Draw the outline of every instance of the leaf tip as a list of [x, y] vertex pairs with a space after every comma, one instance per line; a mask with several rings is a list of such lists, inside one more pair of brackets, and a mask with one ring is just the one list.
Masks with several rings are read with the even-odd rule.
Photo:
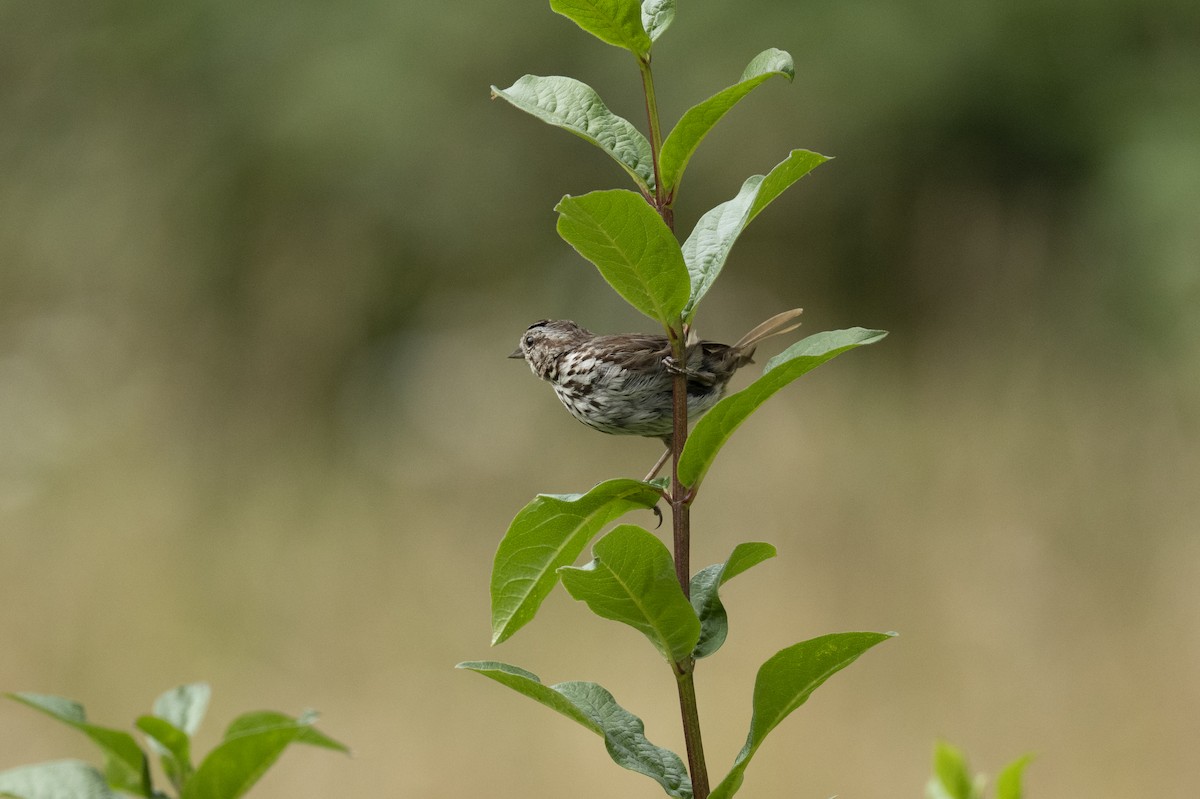
[[556, 204], [553, 208], [554, 211], [562, 215], [565, 207], [574, 197], [569, 194], [564, 194], [563, 196]]

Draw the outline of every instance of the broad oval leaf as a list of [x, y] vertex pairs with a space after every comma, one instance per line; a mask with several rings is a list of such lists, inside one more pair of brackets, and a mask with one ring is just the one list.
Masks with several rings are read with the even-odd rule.
[[787, 188], [821, 164], [831, 159], [820, 154], [798, 149], [791, 152], [785, 160], [778, 164], [766, 175], [755, 175], [748, 178], [734, 198], [718, 205], [703, 215], [681, 248], [690, 277], [691, 293], [684, 313], [685, 321], [691, 321], [699, 304], [720, 273], [735, 242], [741, 233], [758, 214]]
[[724, 643], [728, 630], [727, 615], [719, 595], [719, 588], [731, 578], [753, 566], [775, 556], [777, 551], [772, 544], [757, 542], [737, 544], [726, 562], [706, 567], [693, 576], [690, 582], [690, 601], [701, 623], [701, 633], [693, 654], [698, 659], [714, 654]]
[[194, 734], [203, 720], [211, 697], [211, 687], [206, 683], [198, 682], [178, 686], [160, 695], [156, 700], [153, 707], [153, 716], [166, 720], [188, 735]]
[[569, 77], [525, 75], [506, 90], [491, 86], [492, 95], [501, 99], [551, 125], [568, 131], [601, 148], [628, 173], [643, 193], [652, 194], [655, 185], [651, 147], [647, 139], [631, 122], [611, 112], [590, 86]]
[[650, 50], [651, 40], [643, 26], [641, 4], [636, 0], [549, 0], [553, 11], [569, 18], [581, 28], [607, 44], [626, 49], [640, 57], [645, 56]]
[[794, 344], [767, 362], [762, 376], [745, 389], [725, 397], [701, 418], [688, 438], [681, 456], [678, 472], [682, 483], [692, 488], [700, 483], [719, 450], [741, 423], [772, 395], [791, 382], [841, 353], [859, 346], [876, 342], [887, 336], [885, 331], [852, 328], [814, 334]]
[[76, 701], [57, 696], [31, 693], [8, 693], [8, 697], [54, 718], [82, 732], [104, 751], [106, 758], [105, 773], [111, 787], [139, 796], [147, 797], [151, 795], [148, 760], [132, 735], [123, 731], [87, 723], [84, 707]]
[[664, 141], [660, 157], [660, 174], [664, 189], [668, 196], [674, 196], [688, 162], [702, 140], [721, 118], [744, 97], [770, 77], [778, 75], [790, 81], [794, 76], [794, 65], [791, 55], [782, 50], [771, 48], [759, 54], [749, 63], [739, 81], [686, 111]]
[[260, 778], [291, 743], [303, 743], [346, 752], [346, 747], [312, 728], [315, 716], [307, 713], [296, 719], [270, 710], [241, 715], [228, 727], [223, 741], [206, 756], [182, 790], [180, 799], [236, 799], [244, 795]]
[[22, 799], [118, 799], [118, 795], [110, 788], [102, 774], [88, 763], [74, 760], [61, 760], [18, 767], [0, 772], [0, 796], [10, 796]]
[[676, 7], [675, 0], [642, 0], [641, 9], [643, 27], [652, 42], [656, 41], [670, 25], [674, 19]]
[[491, 579], [493, 645], [503, 642], [532, 619], [557, 580], [557, 569], [575, 562], [589, 543], [603, 527], [630, 510], [653, 508], [662, 495], [647, 483], [629, 479], [614, 479], [597, 485], [585, 494], [556, 495], [540, 494], [515, 516], [496, 552]]
[[642, 632], [670, 662], [679, 663], [692, 653], [700, 634], [700, 622], [677, 579], [671, 554], [663, 543], [649, 531], [634, 525], [619, 525], [597, 542], [593, 550], [595, 559], [582, 568], [566, 567], [558, 570], [564, 586], [575, 599], [586, 602], [590, 609], [599, 616], [626, 624]]
[[755, 682], [751, 726], [745, 745], [738, 755], [730, 772], [710, 794], [711, 799], [729, 799], [741, 786], [746, 768], [768, 734], [786, 717], [805, 702], [816, 689], [834, 674], [849, 665], [868, 649], [892, 637], [894, 633], [848, 632], [827, 635], [799, 643], [782, 650], [765, 662], [759, 670]]
[[565, 196], [554, 209], [560, 214], [557, 227], [560, 236], [597, 267], [607, 282], [630, 304], [665, 327], [670, 327], [676, 322], [690, 295], [690, 281], [679, 243], [658, 213], [638, 194], [625, 190], [594, 191], [579, 197]]
[[498, 661], [466, 661], [456, 664], [455, 668], [473, 671], [509, 687], [522, 694], [567, 717], [597, 734], [603, 735], [603, 729], [587, 714], [582, 712], [573, 702], [550, 686], [543, 684], [537, 675], [519, 667]]
[[147, 734], [151, 748], [159, 755], [164, 772], [178, 790], [194, 770], [190, 757], [190, 735], [197, 730], [205, 715], [211, 696], [211, 688], [207, 683], [200, 682], [178, 686], [160, 695], [153, 705], [153, 716], [143, 716], [137, 720], [137, 727]]
[[604, 738], [607, 751], [617, 765], [650, 777], [660, 784], [668, 795], [680, 799], [691, 799], [692, 791], [686, 768], [679, 756], [671, 751], [654, 745], [645, 738], [643, 721], [620, 706], [606, 689], [592, 682], [566, 682], [551, 686], [544, 685], [536, 675], [514, 666], [494, 661], [462, 662], [455, 667], [477, 672], [518, 692], [569, 718]]

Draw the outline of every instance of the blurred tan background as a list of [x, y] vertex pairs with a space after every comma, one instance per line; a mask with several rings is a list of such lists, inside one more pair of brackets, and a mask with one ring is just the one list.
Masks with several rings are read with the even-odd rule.
[[[404, 1], [0, 3], [0, 687], [83, 699], [95, 721], [125, 727], [165, 688], [203, 678], [215, 686], [202, 752], [240, 710], [320, 708], [324, 730], [355, 748], [353, 760], [318, 750], [289, 751], [255, 797], [656, 796], [657, 786], [610, 763], [599, 739], [491, 682], [451, 669], [458, 660], [497, 657], [557, 680], [597, 679], [646, 722], [652, 741], [681, 749], [671, 675], [636, 633], [596, 619], [557, 590], [534, 625], [490, 651], [487, 584], [493, 551], [511, 516], [537, 491], [578, 492], [611, 475], [639, 476], [658, 453], [657, 442], [601, 437], [576, 423], [508, 351], [531, 320], [568, 316], [604, 333], [646, 328], [554, 234], [552, 206], [561, 195], [622, 184], [623, 173], [587, 144], [488, 99], [488, 84], [508, 85], [525, 72], [572, 75], [593, 85], [614, 110], [642, 124], [636, 70], [628, 56], [593, 41], [538, 2], [443, 7]], [[753, 672], [776, 649], [822, 632], [868, 628], [902, 633], [830, 682], [761, 749], [743, 791], [748, 797], [918, 797], [935, 737], [948, 737], [987, 772], [1028, 751], [1031, 797], [1194, 797], [1200, 724], [1200, 14], [1194, 0], [1016, 0], [1012, 3], [758, 0], [752, 3], [686, 1], [655, 55], [664, 119], [731, 83], [761, 48], [780, 46], [796, 56], [796, 83], [769, 82], [732, 113], [694, 158], [676, 214], [681, 229], [799, 146], [838, 156], [775, 203], [747, 232], [700, 316], [701, 334], [728, 342], [771, 313], [803, 304], [806, 332], [855, 325], [890, 329], [887, 341], [832, 362], [769, 403], [724, 451], [695, 509], [694, 567], [722, 560], [738, 540], [774, 541], [781, 556], [728, 586], [730, 643], [698, 673], [713, 777], [723, 774], [746, 734]], [[22, 707], [0, 703], [0, 768], [66, 756], [95, 757], [84, 740]]]

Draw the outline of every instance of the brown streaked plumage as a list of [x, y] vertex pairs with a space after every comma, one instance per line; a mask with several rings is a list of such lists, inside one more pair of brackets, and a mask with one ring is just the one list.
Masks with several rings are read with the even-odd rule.
[[[551, 383], [559, 400], [576, 419], [601, 432], [661, 438], [670, 447], [673, 425], [672, 413], [673, 365], [667, 336], [650, 334], [596, 335], [569, 320], [542, 320], [531, 325], [522, 336], [519, 347], [508, 357], [525, 359], [536, 376]], [[694, 341], [685, 348], [689, 419], [696, 419], [720, 400], [736, 370], [751, 362], [757, 344], [766, 338], [794, 330], [800, 323], [788, 324], [802, 312], [799, 308], [771, 317], [731, 345], [708, 341]]]

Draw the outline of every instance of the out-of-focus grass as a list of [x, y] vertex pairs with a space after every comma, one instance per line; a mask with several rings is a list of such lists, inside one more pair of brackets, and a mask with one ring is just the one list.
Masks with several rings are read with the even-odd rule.
[[[653, 794], [652, 785], [609, 764], [599, 740], [451, 664], [495, 654], [552, 680], [597, 679], [647, 722], [650, 739], [680, 749], [670, 675], [634, 634], [591, 618], [558, 591], [534, 626], [489, 653], [487, 579], [492, 551], [510, 517], [536, 491], [579, 491], [608, 476], [642, 474], [659, 445], [600, 436], [575, 423], [508, 352], [528, 321], [566, 315], [605, 332], [640, 326], [554, 236], [550, 208], [559, 195], [617, 183], [620, 174], [580, 144], [486, 101], [486, 87], [529, 72], [574, 74], [598, 87], [614, 108], [636, 119], [635, 71], [538, 7], [479, 10], [469, 25], [441, 12], [366, 0], [337, 10], [318, 4], [24, 5], [0, 9], [0, 538], [0, 688], [65, 694], [85, 701], [96, 721], [127, 726], [161, 690], [190, 679], [212, 680], [216, 695], [200, 749], [241, 709], [320, 707], [327, 731], [355, 748], [353, 761], [317, 751], [288, 755], [257, 796], [526, 796], [545, 789], [585, 796]], [[680, 207], [680, 228], [797, 145], [839, 155], [756, 221], [701, 315], [702, 334], [729, 341], [782, 306], [805, 305], [807, 331], [858, 324], [893, 330], [883, 343], [836, 360], [771, 402], [723, 452], [694, 511], [697, 569], [748, 538], [776, 542], [781, 556], [728, 588], [731, 641], [698, 675], [711, 767], [719, 774], [743, 742], [754, 669], [781, 646], [838, 629], [897, 629], [902, 635], [832, 681], [763, 748], [745, 787], [759, 795], [917, 795], [935, 736], [955, 741], [985, 765], [1036, 751], [1028, 782], [1043, 796], [1182, 796], [1195, 781], [1200, 631], [1200, 348], [1194, 208], [1200, 208], [1194, 10], [1185, 4], [1027, 4], [1005, 8], [871, 5], [852, 15], [841, 5], [687, 6], [655, 62], [669, 115], [731, 81], [754, 52], [774, 44], [797, 54], [797, 85], [749, 99], [695, 158]], [[85, 744], [21, 707], [0, 705], [0, 767], [89, 752]], [[679, 70], [696, 46], [712, 57]]]

